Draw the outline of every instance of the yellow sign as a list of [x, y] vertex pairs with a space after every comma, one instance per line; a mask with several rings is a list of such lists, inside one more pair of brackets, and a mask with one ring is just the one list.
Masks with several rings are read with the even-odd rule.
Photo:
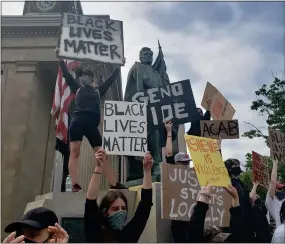
[[188, 135], [185, 135], [185, 139], [189, 150], [191, 155], [192, 160], [194, 164], [194, 168], [196, 172], [199, 183], [202, 186], [206, 186], [209, 182], [212, 186], [216, 186], [227, 187], [230, 183], [230, 179], [228, 173], [221, 156], [218, 145], [216, 140], [207, 138]]

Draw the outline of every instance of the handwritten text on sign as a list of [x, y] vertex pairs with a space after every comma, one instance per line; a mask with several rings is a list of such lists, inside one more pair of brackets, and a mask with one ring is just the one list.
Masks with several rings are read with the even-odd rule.
[[59, 53], [59, 57], [77, 60], [93, 60], [108, 63], [123, 64], [124, 55], [123, 40], [123, 25], [121, 21], [106, 19], [99, 19], [94, 17], [70, 14], [68, 13], [64, 13], [62, 21], [62, 32], [60, 38]]
[[211, 117], [215, 120], [231, 120], [233, 117], [235, 113], [235, 109], [233, 107], [227, 100], [219, 91], [216, 87], [211, 84], [211, 83], [207, 82], [201, 105], [207, 110], [211, 111]]
[[[194, 169], [179, 165], [174, 165], [163, 163], [161, 164], [162, 170], [162, 199], [161, 197], [162, 205], [162, 218], [176, 220], [189, 221], [191, 215], [199, 197], [200, 186]], [[207, 225], [213, 225], [221, 227], [225, 227], [229, 226], [229, 210], [231, 203], [231, 198], [227, 192], [222, 188], [214, 187], [211, 200], [209, 205], [210, 209], [207, 211], [206, 222]]]
[[253, 151], [252, 152], [252, 170], [253, 182], [258, 182], [259, 184], [264, 186], [267, 187], [269, 186], [269, 171], [268, 162], [265, 157], [264, 157], [257, 153]]
[[121, 155], [136, 156], [144, 156], [147, 151], [147, 132], [146, 109], [146, 104], [142, 103], [138, 103], [117, 101], [105, 101], [104, 112], [103, 140], [103, 148], [106, 150], [107, 154]]
[[148, 130], [158, 129], [166, 121], [172, 120], [176, 124], [182, 124], [193, 121], [197, 120], [197, 115], [196, 106], [190, 82], [190, 80], [184, 80], [178, 82], [172, 83], [168, 85], [149, 89], [148, 90], [140, 91], [133, 95], [132, 101], [137, 102], [143, 102], [148, 104], [147, 108], [148, 120]]
[[218, 186], [227, 187], [230, 183], [230, 181], [228, 173], [221, 156], [218, 145], [217, 146], [217, 141], [212, 139], [200, 137], [195, 136], [185, 135], [185, 139], [193, 161], [195, 169], [199, 182], [201, 186], [205, 186], [209, 183], [214, 186]]
[[200, 121], [201, 133], [202, 137], [217, 139], [221, 138], [222, 139], [238, 139], [239, 137], [239, 129], [238, 120], [211, 120], [203, 121], [204, 120]]
[[280, 162], [285, 163], [285, 133], [283, 133], [279, 130], [275, 130], [269, 127], [269, 141], [271, 156], [272, 157]]

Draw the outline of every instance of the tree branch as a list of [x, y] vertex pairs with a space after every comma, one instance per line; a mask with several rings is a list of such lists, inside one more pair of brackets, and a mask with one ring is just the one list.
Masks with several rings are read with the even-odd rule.
[[264, 137], [267, 137], [259, 130], [261, 129], [259, 129], [254, 125], [249, 122], [243, 121], [244, 123], [249, 125], [253, 127]]

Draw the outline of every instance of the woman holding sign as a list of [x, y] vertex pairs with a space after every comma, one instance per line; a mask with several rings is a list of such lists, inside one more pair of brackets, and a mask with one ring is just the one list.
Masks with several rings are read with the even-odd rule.
[[107, 91], [112, 84], [117, 78], [120, 72], [120, 70], [117, 66], [111, 75], [110, 75], [102, 85], [95, 87], [94, 84], [94, 75], [92, 71], [80, 68], [76, 71], [79, 77], [78, 82], [68, 71], [65, 63], [62, 59], [60, 62], [60, 66], [63, 76], [71, 91], [75, 94], [75, 110], [74, 110], [69, 128], [70, 146], [69, 172], [71, 177], [73, 186], [72, 191], [77, 192], [81, 190], [80, 186], [77, 179], [77, 168], [80, 151], [80, 146], [84, 135], [87, 138], [91, 146], [95, 152], [102, 146], [102, 137], [97, 127], [100, 125], [100, 99]]
[[145, 227], [151, 211], [152, 203], [152, 180], [151, 171], [153, 164], [153, 159], [149, 152], [146, 153], [143, 162], [144, 175], [141, 193], [141, 199], [132, 220], [126, 224], [128, 210], [127, 197], [120, 191], [114, 190], [110, 190], [101, 201], [100, 206], [98, 206], [97, 199], [104, 165], [107, 161], [105, 152], [103, 147], [96, 152], [96, 165], [88, 188], [85, 206], [84, 223], [85, 221], [85, 234], [86, 242], [91, 243], [132, 243], [130, 242], [137, 243]]

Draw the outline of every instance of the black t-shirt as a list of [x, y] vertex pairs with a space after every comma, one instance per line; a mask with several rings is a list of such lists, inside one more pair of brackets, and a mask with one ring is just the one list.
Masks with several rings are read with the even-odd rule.
[[75, 101], [76, 105], [73, 114], [73, 116], [84, 113], [90, 113], [96, 116], [100, 121], [100, 97], [102, 97], [115, 80], [121, 69], [116, 68], [103, 84], [95, 88], [95, 87], [91, 86], [87, 86], [81, 87], [79, 84], [69, 72], [64, 61], [60, 60], [60, 67], [64, 77], [70, 89], [76, 96]]

